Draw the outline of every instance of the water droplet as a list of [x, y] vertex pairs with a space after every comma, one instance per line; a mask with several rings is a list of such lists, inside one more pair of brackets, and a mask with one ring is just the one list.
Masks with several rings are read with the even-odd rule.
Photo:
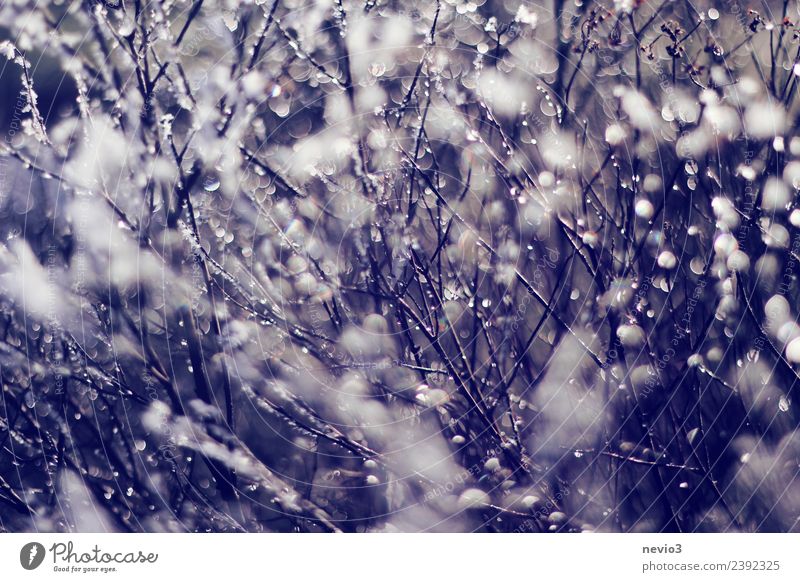
[[213, 192], [219, 189], [220, 185], [220, 180], [216, 177], [210, 176], [206, 177], [203, 183], [204, 190], [208, 192]]
[[778, 406], [780, 411], [783, 412], [788, 412], [791, 403], [790, 399], [786, 396], [782, 395], [779, 400]]

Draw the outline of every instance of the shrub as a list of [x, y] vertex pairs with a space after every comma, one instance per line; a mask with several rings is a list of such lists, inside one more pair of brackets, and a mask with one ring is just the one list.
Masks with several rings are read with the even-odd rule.
[[81, 3], [6, 3], [0, 10], [10, 29], [1, 45], [4, 67], [6, 116], [0, 176], [0, 370], [0, 526], [11, 531], [431, 531], [785, 531], [796, 529], [800, 506], [797, 378], [800, 359], [797, 267], [800, 262], [800, 140], [796, 126], [800, 47], [797, 2], [765, 3], [775, 11], [755, 12], [734, 0], [716, 5], [644, 1], [523, 3], [507, 0], [254, 2], [104, 0]]

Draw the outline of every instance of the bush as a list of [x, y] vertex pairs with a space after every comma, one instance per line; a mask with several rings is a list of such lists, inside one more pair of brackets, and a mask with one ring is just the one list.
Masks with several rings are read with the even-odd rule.
[[523, 3], [510, 0], [254, 2], [104, 0], [82, 3], [6, 3], [0, 10], [10, 29], [0, 47], [8, 61], [4, 67], [6, 117], [0, 175], [0, 369], [0, 526], [11, 531], [796, 531], [800, 510], [797, 379], [800, 360], [797, 266], [800, 262], [800, 137], [796, 129], [800, 47], [797, 2], [766, 3], [762, 14], [732, 0], [718, 5], [644, 1]]

